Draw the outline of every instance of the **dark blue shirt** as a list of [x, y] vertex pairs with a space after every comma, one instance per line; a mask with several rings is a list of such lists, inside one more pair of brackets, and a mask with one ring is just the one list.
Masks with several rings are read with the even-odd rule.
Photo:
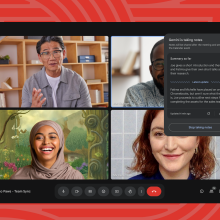
[[[129, 180], [153, 180], [157, 179], [164, 180], [164, 179], [159, 170], [158, 168], [158, 170], [153, 176], [149, 177], [147, 177], [142, 174], [140, 174], [130, 178]], [[193, 175], [190, 173], [188, 179], [188, 180], [192, 180], [195, 179]]]

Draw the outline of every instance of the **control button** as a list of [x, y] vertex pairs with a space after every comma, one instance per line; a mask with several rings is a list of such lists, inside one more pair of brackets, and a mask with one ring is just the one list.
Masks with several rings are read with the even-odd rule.
[[145, 188], [143, 187], [139, 187], [138, 190], [138, 195], [140, 196], [144, 196], [145, 194]]
[[219, 133], [220, 127], [220, 123], [188, 123], [171, 123], [170, 125], [169, 123], [168, 129], [172, 132], [186, 132], [190, 131], [197, 132], [203, 132], [218, 131]]
[[61, 196], [67, 196], [69, 193], [69, 189], [66, 187], [60, 187], [58, 190], [58, 194]]
[[73, 187], [71, 191], [72, 195], [75, 196], [81, 196], [83, 192], [82, 188], [77, 186], [75, 187]]
[[200, 193], [204, 193], [204, 190], [202, 189], [200, 189]]
[[128, 196], [134, 196], [136, 193], [136, 189], [133, 187], [130, 186], [125, 189], [125, 194]]
[[159, 187], [155, 186], [153, 187], [149, 187], [147, 190], [147, 194], [152, 197], [160, 196], [161, 194], [161, 189]]
[[214, 193], [217, 188], [215, 186], [213, 187], [209, 190], [209, 193]]
[[112, 195], [115, 196], [121, 196], [123, 191], [122, 192], [122, 188], [120, 187], [116, 187], [118, 186], [114, 187], [113, 187], [111, 191]]
[[94, 187], [87, 187], [85, 190], [85, 194], [88, 196], [94, 196], [96, 193], [96, 191]]
[[109, 189], [108, 188], [103, 186], [102, 188], [101, 186], [98, 190], [98, 194], [101, 196], [107, 196], [109, 193]]

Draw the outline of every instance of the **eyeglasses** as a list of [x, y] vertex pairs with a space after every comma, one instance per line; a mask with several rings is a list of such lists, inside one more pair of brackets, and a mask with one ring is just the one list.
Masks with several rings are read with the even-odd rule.
[[164, 68], [164, 59], [158, 59], [154, 61], [153, 60], [152, 64], [155, 70], [163, 70]]
[[[62, 50], [54, 50], [53, 52], [52, 50], [53, 57], [56, 58], [60, 58]], [[49, 52], [43, 52], [39, 54], [41, 55], [41, 57], [46, 60], [47, 59], [49, 59], [51, 55], [51, 53]]]

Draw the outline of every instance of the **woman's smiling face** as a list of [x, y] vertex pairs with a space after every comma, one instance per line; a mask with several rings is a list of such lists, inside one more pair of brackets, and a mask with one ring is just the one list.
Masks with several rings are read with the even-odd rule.
[[159, 168], [161, 172], [164, 172], [168, 174], [168, 176], [172, 176], [172, 174], [179, 174], [184, 173], [189, 174], [189, 169], [190, 161], [194, 155], [195, 151], [199, 144], [199, 138], [194, 136], [166, 136], [164, 132], [164, 111], [160, 111], [154, 119], [153, 119], [150, 130], [149, 138], [152, 150], [152, 153], [159, 164]]
[[36, 134], [34, 138], [34, 149], [35, 151], [39, 162], [44, 165], [44, 164], [49, 162], [52, 164], [56, 161], [58, 150], [59, 152], [60, 141], [57, 133], [52, 126], [46, 126], [39, 127], [41, 128], [36, 132]]

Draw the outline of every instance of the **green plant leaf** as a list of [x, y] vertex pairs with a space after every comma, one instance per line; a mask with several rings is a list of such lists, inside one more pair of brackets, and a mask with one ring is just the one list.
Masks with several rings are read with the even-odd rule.
[[7, 55], [3, 57], [5, 61], [6, 60], [10, 60], [10, 56], [8, 55]]

